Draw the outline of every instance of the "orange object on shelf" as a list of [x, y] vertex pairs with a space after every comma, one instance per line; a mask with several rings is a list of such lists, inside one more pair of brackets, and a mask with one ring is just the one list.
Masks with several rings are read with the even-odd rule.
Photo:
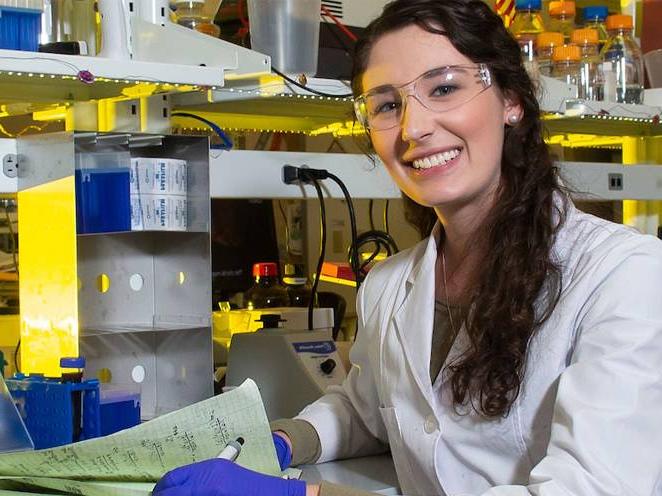
[[324, 262], [322, 266], [321, 275], [327, 276], [340, 279], [344, 279], [348, 280], [355, 281], [356, 279], [355, 275], [349, 263], [345, 262]]

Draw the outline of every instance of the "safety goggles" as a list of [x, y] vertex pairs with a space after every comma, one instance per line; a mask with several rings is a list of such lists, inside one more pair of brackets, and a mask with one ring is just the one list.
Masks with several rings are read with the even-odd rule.
[[454, 65], [437, 68], [426, 72], [410, 82], [399, 86], [385, 85], [374, 88], [356, 98], [354, 102], [354, 108], [358, 120], [365, 128], [373, 130], [386, 130], [400, 125], [404, 114], [407, 97], [412, 96], [424, 107], [434, 112], [446, 112], [457, 108], [470, 101], [491, 86], [492, 82], [489, 68], [484, 64], [476, 65]]

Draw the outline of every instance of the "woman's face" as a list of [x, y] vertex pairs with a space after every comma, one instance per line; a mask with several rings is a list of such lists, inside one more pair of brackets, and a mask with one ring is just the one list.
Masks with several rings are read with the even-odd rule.
[[[418, 203], [444, 211], [477, 207], [481, 210], [489, 208], [499, 183], [504, 130], [509, 114], [521, 115], [521, 109], [505, 100], [495, 84], [459, 107], [445, 112], [436, 112], [424, 107], [415, 97], [407, 96], [400, 125], [390, 129], [370, 131], [373, 146], [394, 180], [404, 193]], [[414, 25], [384, 35], [373, 45], [362, 80], [363, 92], [384, 85], [402, 85], [435, 68], [453, 65], [477, 65], [457, 50], [445, 36], [431, 33]]]

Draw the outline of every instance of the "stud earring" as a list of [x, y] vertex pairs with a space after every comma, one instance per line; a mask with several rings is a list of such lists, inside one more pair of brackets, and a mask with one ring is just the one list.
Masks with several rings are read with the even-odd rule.
[[518, 123], [520, 119], [518, 115], [516, 114], [512, 114], [508, 116], [508, 122], [510, 125], [514, 125]]

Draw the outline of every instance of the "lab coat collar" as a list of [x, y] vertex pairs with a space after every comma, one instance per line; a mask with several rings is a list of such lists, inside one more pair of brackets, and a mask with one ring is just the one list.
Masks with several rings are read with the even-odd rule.
[[406, 289], [403, 300], [395, 312], [394, 319], [399, 339], [417, 384], [432, 409], [434, 404], [432, 393], [432, 384], [430, 378], [430, 357], [434, 315], [435, 285], [435, 266], [437, 255], [437, 245], [442, 226], [437, 223], [426, 243], [421, 243], [418, 248], [419, 252], [415, 258], [414, 264], [406, 279]]

